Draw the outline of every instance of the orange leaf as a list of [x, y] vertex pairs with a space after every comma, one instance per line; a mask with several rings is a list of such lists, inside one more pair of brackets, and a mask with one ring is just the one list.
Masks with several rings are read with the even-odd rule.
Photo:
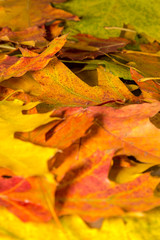
[[[23, 75], [28, 71], [36, 71], [41, 69], [45, 67], [57, 52], [61, 49], [64, 44], [66, 40], [66, 36], [64, 34], [64, 36], [57, 38], [56, 38], [52, 41], [47, 49], [40, 54], [36, 54], [26, 50], [26, 51], [30, 53], [30, 57], [26, 56], [19, 59], [21, 60], [19, 60], [15, 57], [8, 56], [1, 62], [0, 77], [1, 81], [8, 79], [12, 77], [19, 77]], [[31, 55], [32, 53], [32, 57]]]
[[132, 78], [137, 84], [142, 92], [144, 98], [149, 98], [153, 99], [160, 100], [160, 84], [159, 84], [155, 81], [154, 80], [150, 80], [143, 82], [139, 82], [139, 80], [143, 78], [143, 76], [137, 72], [137, 71], [132, 68], [130, 68], [130, 70]]
[[[94, 123], [89, 129], [88, 133], [83, 137], [61, 153], [56, 154], [56, 163], [63, 163], [57, 166], [53, 171], [60, 183], [56, 194], [57, 204], [57, 211], [59, 215], [68, 214], [80, 214], [86, 221], [95, 221], [96, 218], [123, 214], [126, 211], [146, 211], [160, 204], [160, 200], [154, 196], [154, 190], [160, 179], [151, 177], [148, 173], [142, 175], [142, 172], [151, 166], [156, 165], [160, 163], [160, 158], [159, 154], [160, 150], [159, 140], [160, 136], [160, 129], [156, 128], [150, 121], [149, 118], [155, 115], [160, 109], [160, 102], [155, 102], [151, 104], [142, 104], [126, 106], [120, 109], [116, 109], [108, 107], [89, 107], [85, 110], [78, 109], [94, 117]], [[114, 183], [108, 179], [108, 175], [111, 164], [112, 158], [119, 155], [133, 156], [138, 161], [143, 163], [144, 169], [142, 170], [137, 169], [136, 174], [132, 181], [120, 184]], [[130, 169], [133, 167], [129, 165], [128, 168]], [[67, 171], [69, 172], [64, 176]]]
[[123, 52], [119, 53], [115, 53], [114, 56], [121, 60], [128, 62], [127, 65], [130, 65], [128, 66], [133, 67], [140, 71], [145, 77], [160, 77], [160, 70], [159, 72], [160, 66], [160, 56], [157, 54], [147, 53], [145, 52], [124, 50]]
[[[45, 221], [43, 222], [49, 221], [52, 217], [52, 215], [46, 203], [43, 198], [44, 198], [43, 193], [41, 188], [40, 181], [42, 181], [38, 178], [31, 178], [25, 179], [21, 177], [10, 175], [4, 175], [0, 177], [0, 205], [5, 207], [14, 214], [18, 217], [24, 222], [29, 221], [37, 221], [35, 222]], [[48, 189], [49, 189], [53, 192], [54, 192], [54, 188], [51, 184], [47, 183]], [[51, 201], [54, 199], [50, 199]]]
[[[18, 89], [22, 89], [32, 97], [30, 98], [34, 101], [40, 100], [47, 103], [52, 104], [57, 107], [58, 106], [83, 106], [96, 105], [116, 102], [125, 103], [126, 101], [133, 102], [137, 103], [142, 101], [141, 97], [137, 97], [132, 94], [125, 85], [119, 78], [108, 72], [100, 65], [95, 73], [97, 75], [98, 81], [97, 86], [91, 86], [89, 85], [79, 78], [68, 68], [60, 61], [55, 57], [53, 59], [45, 68], [38, 71], [26, 73], [23, 77], [10, 79], [1, 83], [1, 86], [12, 88], [16, 90]], [[24, 52], [30, 54], [29, 50]]]
[[79, 19], [78, 17], [70, 13], [60, 9], [54, 8], [49, 4], [53, 1], [47, 0], [42, 0], [38, 2], [38, 5], [36, 0], [31, 0], [28, 4], [28, 0], [23, 0], [15, 2], [15, 0], [5, 0], [7, 1], [1, 3], [0, 14], [0, 27], [4, 27], [8, 26], [10, 28], [14, 31], [24, 30], [26, 28], [34, 26], [39, 26], [47, 22], [50, 22], [57, 19], [68, 19], [78, 21]]
[[[61, 117], [60, 121], [53, 122], [48, 124], [44, 126], [42, 126], [31, 132], [25, 133], [16, 133], [16, 137], [20, 138], [22, 140], [33, 142], [33, 143], [42, 145], [43, 146], [51, 147], [55, 147], [62, 150], [68, 147], [74, 142], [78, 139], [85, 135], [86, 130], [92, 125], [93, 121], [93, 117], [88, 114], [87, 112], [80, 112], [78, 107], [76, 112], [76, 108], [63, 108], [61, 109], [53, 112], [53, 116]], [[76, 134], [75, 133], [75, 129], [77, 129]]]
[[[80, 149], [78, 154], [79, 158], [83, 159], [90, 156], [98, 149], [101, 151], [104, 151], [108, 149], [116, 149], [118, 155], [134, 155], [136, 159], [145, 163], [149, 163], [160, 164], [160, 158], [159, 154], [160, 150], [160, 145], [158, 144], [160, 135], [160, 129], [156, 128], [150, 121], [149, 117], [150, 118], [156, 114], [160, 109], [160, 102], [155, 102], [151, 104], [147, 103], [127, 106], [117, 109], [109, 107], [97, 106], [89, 107], [85, 109], [80, 108], [78, 112], [88, 113], [86, 114], [94, 117], [94, 124], [90, 128], [88, 133], [85, 137], [81, 138]], [[79, 128], [75, 128], [75, 132], [77, 132]], [[63, 153], [61, 154], [63, 158]]]
[[127, 211], [145, 211], [150, 209], [160, 204], [160, 199], [154, 196], [154, 190], [158, 183], [159, 183], [159, 179], [151, 177], [148, 173], [144, 174], [132, 181], [122, 184], [116, 184], [108, 179], [108, 175], [114, 150], [103, 151], [97, 150], [86, 159], [86, 164], [83, 166], [76, 169], [70, 171], [63, 180], [58, 187], [56, 194], [56, 208], [59, 215], [70, 214], [76, 214], [80, 215], [83, 219], [89, 222], [95, 221], [100, 218], [105, 217], [116, 216], [124, 214]]
[[34, 27], [27, 28], [24, 30], [20, 31], [16, 31], [14, 32], [7, 27], [3, 28], [0, 32], [0, 40], [8, 42], [9, 41], [16, 43], [22, 44], [24, 45], [28, 45], [35, 46], [36, 44], [36, 47], [40, 45], [45, 46], [47, 45], [47, 40], [43, 37], [45, 37], [45, 31], [43, 28], [39, 28], [36, 26], [32, 26]]

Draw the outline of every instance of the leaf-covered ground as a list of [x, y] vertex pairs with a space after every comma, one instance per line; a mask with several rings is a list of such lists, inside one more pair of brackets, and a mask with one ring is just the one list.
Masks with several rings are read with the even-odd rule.
[[43, 239], [50, 240], [54, 238], [67, 240], [104, 239], [115, 240], [119, 239], [130, 240], [159, 240], [160, 194], [160, 53], [160, 28], [158, 20], [160, 16], [160, 2], [154, 0], [147, 2], [143, 0], [134, 1], [74, 0], [62, 0], [24, 1], [7, 0], [1, 2], [0, 9], [0, 240], [39, 240]]

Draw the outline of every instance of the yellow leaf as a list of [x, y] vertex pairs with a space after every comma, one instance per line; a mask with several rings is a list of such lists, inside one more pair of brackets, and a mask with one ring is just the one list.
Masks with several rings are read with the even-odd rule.
[[82, 221], [80, 217], [76, 216], [67, 216], [62, 218], [61, 222], [63, 230], [57, 227], [53, 220], [48, 223], [33, 223], [31, 222], [25, 223], [20, 220], [5, 209], [1, 207], [0, 212], [0, 239], [3, 240], [51, 240], [55, 239], [60, 240], [90, 240], [88, 239], [97, 240], [97, 239], [104, 240], [115, 240], [119, 239], [128, 240], [156, 240], [160, 239], [160, 234], [158, 230], [160, 225], [159, 222], [159, 217], [160, 213], [158, 209], [143, 215], [139, 213], [139, 216], [130, 216], [122, 218], [115, 218], [105, 219], [100, 229], [95, 229], [88, 226]]
[[54, 120], [56, 118], [51, 118], [50, 115], [52, 113], [38, 114], [31, 114], [27, 115], [22, 113], [23, 110], [28, 110], [36, 106], [39, 103], [30, 103], [26, 105], [20, 100], [8, 101], [4, 100], [0, 102], [0, 127], [1, 131], [0, 132], [0, 166], [8, 168], [15, 172], [15, 174], [20, 175], [24, 177], [39, 175], [45, 175], [48, 171], [47, 165], [47, 161], [57, 152], [57, 149], [50, 148], [38, 146], [33, 144], [29, 142], [24, 142], [18, 139], [14, 139], [14, 133], [20, 131], [25, 132], [33, 130], [39, 126], [45, 124]]
[[49, 104], [53, 104], [57, 107], [58, 106], [84, 106], [95, 105], [103, 103], [119, 101], [123, 103], [126, 101], [132, 102], [140, 102], [142, 98], [134, 96], [122, 82], [119, 78], [108, 72], [102, 67], [99, 67], [95, 73], [98, 79], [98, 84], [95, 86], [90, 86], [79, 78], [68, 68], [60, 61], [56, 57], [55, 56], [46, 67], [38, 71], [32, 72], [27, 73], [21, 77], [17, 78], [12, 78], [2, 82], [0, 85], [6, 87], [14, 89], [22, 89], [31, 96], [32, 101], [40, 100]]
[[9, 26], [8, 27], [12, 28], [12, 30], [24, 30], [25, 28], [37, 25], [41, 25], [47, 22], [53, 21], [54, 20], [58, 18], [59, 19], [71, 19], [76, 21], [80, 19], [76, 16], [72, 15], [72, 14], [60, 9], [53, 8], [50, 4], [51, 1], [49, 0], [38, 1], [34, 0], [29, 1], [25, 0], [18, 1], [12, 0], [4, 0], [6, 1], [1, 1], [0, 6], [0, 26], [3, 27]]

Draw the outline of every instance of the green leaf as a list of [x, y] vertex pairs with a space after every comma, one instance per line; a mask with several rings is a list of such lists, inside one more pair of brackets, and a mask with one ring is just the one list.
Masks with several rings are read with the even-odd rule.
[[152, 0], [148, 1], [144, 0], [133, 1], [131, 0], [125, 1], [127, 0], [116, 0], [112, 1], [106, 0], [93, 0], [95, 1], [87, 0], [81, 0], [79, 4], [79, 0], [71, 0], [61, 5], [62, 8], [75, 14], [82, 18], [79, 23], [68, 22], [68, 27], [65, 32], [71, 32], [76, 33], [76, 31], [93, 35], [99, 37], [103, 38], [107, 38], [110, 36], [119, 36], [121, 30], [105, 30], [104, 27], [123, 27], [123, 24], [129, 24], [133, 26], [137, 32], [143, 32], [155, 39], [160, 40], [160, 26], [157, 20], [160, 19], [160, 1]]

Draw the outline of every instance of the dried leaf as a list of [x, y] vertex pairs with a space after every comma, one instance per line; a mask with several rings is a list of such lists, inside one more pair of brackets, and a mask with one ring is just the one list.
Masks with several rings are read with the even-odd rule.
[[49, 27], [49, 32], [50, 36], [49, 34], [50, 39], [52, 39], [59, 36], [62, 32], [62, 31], [64, 28], [65, 27], [60, 25], [63, 23], [61, 20], [56, 20], [58, 21], [54, 21], [51, 25], [49, 25], [48, 29]]
[[132, 68], [130, 68], [130, 73], [131, 71], [132, 78], [137, 84], [142, 92], [143, 97], [146, 99], [153, 99], [160, 100], [160, 84], [157, 82], [153, 80], [152, 79], [144, 82], [140, 82], [140, 79], [144, 78], [143, 77], [142, 75], [137, 72], [137, 71]]
[[16, 2], [13, 0], [6, 0], [1, 3], [0, 14], [0, 26], [2, 27], [6, 27], [6, 26], [10, 28], [14, 31], [23, 30], [26, 28], [34, 26], [39, 26], [47, 22], [54, 21], [52, 20], [59, 19], [66, 19], [75, 20], [75, 21], [79, 20], [78, 17], [60, 9], [54, 8], [50, 5], [51, 0], [46, 0], [40, 1], [37, 5], [37, 1], [33, 0], [31, 0], [28, 4], [28, 0], [24, 0], [20, 2]]
[[53, 57], [61, 48], [64, 44], [66, 40], [66, 36], [65, 35], [59, 38], [56, 38], [52, 41], [47, 49], [40, 54], [37, 54], [33, 52], [21, 49], [23, 51], [22, 53], [26, 54], [27, 51], [28, 57], [27, 55], [23, 57], [19, 60], [13, 56], [14, 57], [9, 56], [5, 58], [3, 62], [3, 59], [1, 63], [0, 76], [0, 81], [11, 78], [12, 77], [19, 77], [23, 75], [28, 71], [36, 71], [45, 67]]
[[98, 78], [98, 82], [97, 86], [90, 86], [79, 78], [71, 71], [61, 62], [55, 57], [43, 70], [32, 72], [26, 74], [21, 78], [14, 78], [7, 81], [2, 82], [1, 85], [7, 87], [15, 89], [22, 89], [30, 95], [34, 101], [36, 100], [40, 100], [47, 103], [52, 104], [56, 106], [80, 106], [97, 105], [103, 103], [119, 101], [123, 103], [126, 101], [135, 102], [140, 102], [141, 98], [136, 98], [120, 80], [119, 78], [108, 72], [102, 67], [99, 67], [96, 74]]
[[125, 47], [129, 42], [129, 40], [122, 38], [112, 38], [106, 39], [96, 38], [90, 35], [84, 34], [78, 34], [74, 36], [74, 38], [78, 39], [78, 42], [69, 41], [65, 44], [64, 48], [60, 51], [59, 56], [62, 58], [68, 58], [72, 60], [82, 60], [87, 58], [92, 59], [93, 59], [99, 56], [104, 55], [107, 53], [113, 52], [117, 52], [120, 49]]
[[[90, 107], [85, 110], [95, 118], [95, 124], [91, 126], [87, 135], [82, 138], [62, 153], [56, 154], [56, 161], [61, 162], [65, 159], [64, 163], [59, 166], [54, 172], [59, 178], [56, 179], [61, 182], [57, 192], [57, 206], [59, 215], [76, 213], [79, 214], [88, 221], [95, 220], [99, 217], [118, 215], [123, 214], [123, 211], [145, 211], [160, 204], [159, 199], [154, 197], [154, 190], [160, 179], [150, 177], [148, 173], [140, 175], [141, 173], [151, 166], [158, 165], [160, 161], [159, 154], [160, 150], [159, 145], [160, 130], [150, 122], [149, 118], [155, 115], [160, 109], [160, 105], [158, 101], [151, 104], [132, 105], [124, 107], [120, 109], [116, 109], [105, 107]], [[129, 168], [130, 176], [129, 182], [119, 185], [112, 182], [107, 178], [113, 156], [122, 155], [133, 156], [137, 160], [144, 163], [143, 167], [133, 168]], [[69, 173], [64, 177], [60, 174], [66, 164], [72, 161], [76, 166], [68, 166]], [[76, 167], [77, 160], [82, 163], [80, 167]]]
[[124, 60], [129, 63], [127, 64], [128, 66], [136, 68], [139, 71], [146, 77], [160, 77], [160, 71], [159, 73], [160, 63], [160, 56], [157, 54], [148, 53], [135, 51], [125, 51], [121, 53], [114, 54], [115, 58], [117, 56], [120, 60]]
[[44, 38], [45, 36], [45, 30], [36, 26], [34, 26], [21, 31], [14, 32], [7, 27], [3, 28], [0, 32], [0, 40], [3, 41], [7, 42], [9, 41], [23, 45], [33, 46], [37, 47], [46, 46], [48, 43], [46, 39]]

